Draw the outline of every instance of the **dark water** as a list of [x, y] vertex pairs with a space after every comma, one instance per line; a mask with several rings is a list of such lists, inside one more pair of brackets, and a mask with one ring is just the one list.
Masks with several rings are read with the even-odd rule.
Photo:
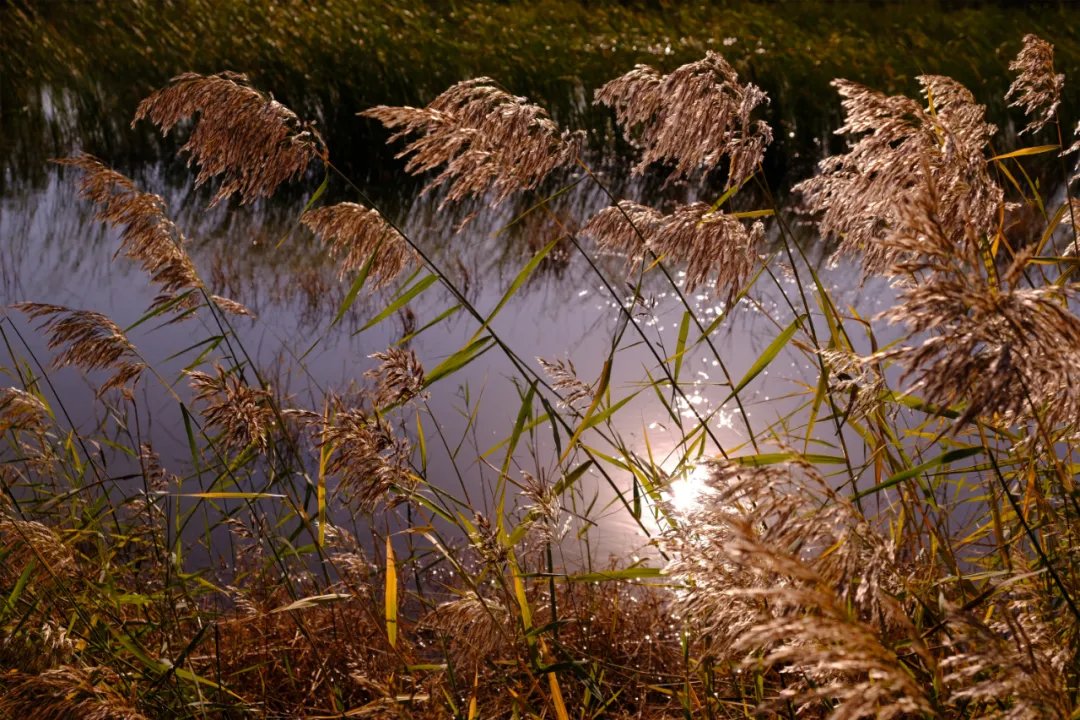
[[[0, 304], [31, 300], [103, 312], [125, 327], [139, 319], [156, 294], [136, 267], [117, 258], [118, 235], [95, 222], [88, 204], [76, 199], [75, 174], [48, 163], [47, 158], [87, 148], [166, 199], [173, 217], [189, 239], [192, 258], [215, 291], [248, 305], [258, 317], [237, 320], [237, 333], [264, 373], [299, 406], [318, 408], [327, 391], [344, 392], [374, 364], [367, 356], [397, 341], [408, 321], [422, 327], [456, 303], [438, 283], [408, 304], [412, 322], [398, 315], [361, 332], [395, 292], [362, 296], [338, 326], [329, 325], [348, 288], [313, 237], [295, 222], [320, 177], [310, 177], [268, 202], [206, 209], [213, 190], [193, 188], [192, 173], [173, 157], [177, 142], [158, 139], [147, 126], [128, 128], [133, 88], [144, 86], [145, 78], [96, 74], [94, 63], [81, 68], [77, 81], [53, 74], [13, 78], [10, 61], [3, 84], [0, 217]], [[490, 327], [523, 360], [570, 358], [585, 381], [597, 379], [620, 324], [620, 304], [634, 316], [616, 354], [610, 386], [613, 402], [638, 393], [618, 414], [608, 437], [587, 437], [588, 444], [613, 455], [613, 441], [669, 470], [678, 463], [682, 433], [677, 424], [703, 418], [728, 453], [749, 453], [749, 433], [784, 435], [780, 423], [810, 399], [817, 374], [804, 354], [786, 349], [741, 394], [745, 416], [734, 402], [721, 403], [728, 393], [720, 362], [737, 381], [794, 317], [784, 298], [798, 295], [791, 277], [765, 278], [733, 309], [702, 289], [687, 295], [701, 324], [708, 326], [720, 313], [728, 316], [710, 339], [721, 357], [702, 345], [685, 355], [680, 378], [686, 401], [667, 390], [664, 403], [647, 384], [659, 376], [656, 359], [641, 341], [647, 340], [663, 358], [674, 354], [684, 309], [671, 285], [651, 272], [636, 301], [620, 258], [598, 256], [598, 268], [615, 293], [565, 240], [503, 309]], [[551, 204], [557, 223], [541, 212], [511, 223], [540, 196], [522, 197], [493, 210], [481, 204], [440, 211], [438, 195], [424, 195], [382, 145], [386, 133], [352, 115], [364, 107], [303, 94], [300, 106], [320, 117], [335, 159], [485, 315], [496, 307], [510, 283], [536, 251], [609, 204], [604, 191], [586, 180]], [[486, 514], [504, 454], [487, 452], [509, 434], [527, 386], [497, 347], [464, 369], [430, 387], [427, 403], [399, 418], [415, 438], [416, 412], [425, 426], [429, 482], [464, 495]], [[583, 68], [569, 67], [550, 91], [558, 118], [591, 129], [590, 161], [616, 196], [669, 208], [673, 203], [716, 199], [720, 186], [711, 182], [661, 189], [657, 177], [629, 178], [630, 150], [611, 135], [610, 120], [588, 107]], [[838, 121], [835, 100], [806, 103], [805, 88], [779, 78], [773, 92], [779, 142], [770, 152], [765, 180], [780, 193], [838, 144], [824, 129]], [[636, 484], [630, 473], [611, 466], [608, 481], [592, 471], [572, 501], [596, 523], [587, 533], [594, 558], [650, 552], [645, 532], [657, 529], [645, 507], [640, 528], [618, 499], [633, 503]], [[871, 318], [892, 296], [883, 282], [860, 285], [856, 268], [832, 264], [810, 227], [797, 233], [837, 305]], [[150, 381], [139, 389], [145, 434], [170, 468], [182, 473], [190, 462], [177, 403]], [[176, 325], [141, 324], [130, 337], [163, 378], [175, 379], [194, 354], [173, 355], [218, 331], [197, 321]], [[462, 311], [419, 335], [411, 345], [429, 369], [467, 344], [479, 325]], [[90, 431], [108, 418], [86, 379], [72, 370], [50, 371], [50, 378], [77, 426]], [[550, 430], [544, 424], [522, 442], [511, 472], [557, 479], [562, 472]], [[999, 77], [1002, 57], [974, 48], [974, 55], [958, 55], [926, 71]], [[29, 345], [14, 354], [48, 362], [42, 337], [14, 311], [7, 318]], [[763, 208], [764, 196], [750, 188], [732, 202], [736, 209]], [[374, 85], [388, 87], [409, 82], [386, 66]], [[674, 52], [638, 39], [662, 64], [671, 65]], [[837, 439], [822, 429], [817, 451], [836, 454]], [[421, 75], [400, 96], [432, 95]], [[707, 36], [675, 42], [679, 55], [706, 44]], [[329, 200], [353, 199], [344, 183], [331, 184]], [[717, 47], [755, 57], [736, 42], [713, 38]], [[682, 503], [694, 480], [677, 482], [671, 493]], [[541, 88], [544, 83], [516, 67], [514, 78]], [[550, 191], [580, 178], [571, 174], [551, 181]], [[1010, 116], [997, 104], [995, 120], [1007, 128]], [[900, 47], [896, 56], [916, 65], [921, 60]], [[459, 221], [476, 211], [477, 216], [458, 232]], [[610, 76], [630, 67], [604, 67]], [[274, 68], [257, 70], [272, 81]], [[709, 442], [705, 455], [719, 451]]]

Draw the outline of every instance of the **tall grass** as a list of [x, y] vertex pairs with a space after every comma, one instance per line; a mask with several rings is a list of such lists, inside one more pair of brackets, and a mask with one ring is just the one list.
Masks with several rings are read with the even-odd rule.
[[[874, 319], [838, 305], [790, 232], [791, 213], [775, 206], [735, 212], [727, 202], [741, 187], [757, 183], [774, 133], [757, 115], [768, 97], [716, 53], [667, 73], [639, 65], [597, 92], [642, 154], [634, 170], [693, 182], [719, 171], [728, 189], [713, 201], [661, 210], [618, 198], [592, 219], [560, 216], [550, 201], [587, 183], [611, 193], [580, 153], [580, 137], [559, 127], [545, 110], [484, 77], [454, 85], [424, 107], [378, 107], [364, 112], [393, 130], [428, 189], [444, 186], [447, 205], [474, 197], [493, 204], [523, 192], [565, 232], [538, 249], [494, 307], [478, 308], [448, 272], [340, 171], [315, 128], [238, 74], [184, 74], [143, 100], [136, 117], [187, 135], [185, 150], [219, 200], [269, 198], [287, 181], [313, 183], [301, 222], [324, 240], [349, 289], [329, 325], [352, 321], [348, 309], [373, 285], [396, 288], [367, 326], [384, 321], [437, 283], [455, 300], [446, 313], [416, 320], [359, 383], [302, 403], [254, 361], [232, 326], [243, 305], [210, 293], [162, 199], [85, 154], [61, 162], [80, 172], [81, 194], [120, 235], [119, 253], [142, 267], [160, 295], [137, 324], [186, 323], [210, 333], [175, 349], [185, 368], [170, 378], [147, 362], [125, 328], [91, 310], [28, 302], [14, 307], [40, 323], [58, 366], [75, 365], [96, 383], [100, 427], [80, 430], [17, 321], [2, 323], [11, 386], [0, 392], [0, 427], [5, 435], [0, 531], [0, 710], [5, 716], [114, 718], [235, 717], [820, 717], [1077, 718], [1080, 706], [1080, 519], [1073, 452], [1080, 428], [1080, 322], [1075, 313], [1077, 234], [1059, 78], [1048, 43], [1026, 37], [1009, 97], [1024, 108], [1031, 132], [1056, 128], [1058, 143], [1002, 150], [971, 91], [947, 77], [923, 76], [918, 100], [838, 80], [849, 146], [801, 185], [802, 208], [839, 249], [897, 287], [894, 306]], [[498, 330], [497, 316], [561, 241], [582, 258], [614, 303], [609, 349], [595, 377], [580, 377], [573, 360], [525, 358]], [[486, 353], [499, 353], [515, 369], [519, 400], [501, 442], [484, 449], [476, 437], [447, 438], [427, 399]], [[717, 339], [737, 308], [768, 291], [782, 296], [774, 338], [748, 367], [734, 367]], [[615, 511], [655, 538], [654, 556], [603, 562], [590, 551], [591, 528], [608, 512], [584, 486], [589, 472], [605, 485]], [[813, 368], [803, 393], [767, 427], [745, 413], [746, 389], [794, 355]], [[725, 402], [737, 407], [742, 442], [730, 442], [692, 398], [685, 363], [697, 351], [715, 361]], [[667, 456], [628, 443], [618, 425], [632, 399], [652, 395], [678, 438]], [[684, 307], [674, 348], [640, 323], [643, 284], [663, 285]], [[438, 363], [418, 357], [409, 340], [455, 314], [471, 318], [472, 336]], [[151, 422], [172, 422], [189, 456], [163, 463], [146, 438]], [[629, 346], [651, 357], [636, 386], [612, 382]], [[725, 299], [725, 310], [706, 324], [687, 295], [700, 286]], [[1029, 178], [1037, 162], [1051, 163], [1063, 191], [1048, 196]], [[627, 277], [614, 277], [596, 261], [602, 251], [626, 257]], [[319, 205], [329, 183], [355, 194], [351, 202]], [[1017, 232], [1014, 217], [1035, 207], [1037, 232]], [[301, 372], [310, 339], [285, 349]], [[146, 402], [150, 385], [169, 398], [167, 413]], [[672, 496], [690, 478], [698, 494], [685, 504]], [[496, 478], [490, 485], [467, 480], [486, 469]], [[479, 405], [464, 395], [470, 427]], [[441, 445], [447, 467], [429, 462]]]

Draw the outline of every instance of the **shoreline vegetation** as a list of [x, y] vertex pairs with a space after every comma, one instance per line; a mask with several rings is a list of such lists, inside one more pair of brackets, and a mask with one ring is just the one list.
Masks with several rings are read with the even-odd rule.
[[[336, 145], [303, 113], [239, 72], [183, 72], [143, 97], [126, 132], [160, 131], [229, 213], [274, 200], [282, 187], [302, 187], [308, 202], [296, 221], [321, 242], [349, 290], [326, 327], [345, 321], [352, 304], [378, 287], [391, 293], [367, 326], [385, 322], [434, 285], [454, 299], [441, 315], [416, 318], [356, 384], [307, 403], [279, 391], [274, 372], [255, 363], [233, 326], [248, 308], [210, 290], [163, 198], [84, 151], [60, 159], [66, 182], [117, 236], [116, 261], [140, 268], [157, 295], [138, 322], [123, 328], [101, 313], [39, 301], [14, 304], [0, 323], [6, 353], [0, 419], [4, 440], [0, 503], [0, 716], [56, 719], [261, 718], [1062, 718], [1080, 718], [1080, 507], [1075, 454], [1080, 433], [1080, 318], [1077, 313], [1080, 204], [1073, 199], [1080, 130], [1052, 44], [1032, 34], [1012, 40], [1011, 81], [999, 100], [1024, 118], [1011, 146], [986, 116], [984, 90], [941, 75], [919, 75], [902, 95], [840, 78], [833, 82], [844, 147], [793, 188], [792, 208], [779, 207], [763, 171], [777, 140], [768, 93], [715, 48], [677, 65], [620, 66], [584, 100], [621, 133], [627, 172], [654, 175], [661, 186], [715, 179], [715, 200], [659, 208], [617, 197], [592, 217], [563, 217], [550, 200], [585, 184], [610, 192], [585, 153], [586, 134], [499, 78], [456, 79], [425, 103], [350, 107], [377, 125], [412, 177], [448, 209], [467, 200], [497, 205], [519, 196], [566, 231], [535, 250], [494, 307], [479, 307], [336, 161]], [[559, 243], [588, 262], [613, 299], [610, 349], [596, 377], [580, 377], [571, 347], [544, 358], [522, 357], [494, 320]], [[500, 442], [474, 459], [433, 421], [427, 401], [489, 352], [513, 366], [519, 397]], [[732, 313], [702, 323], [687, 298], [705, 292], [732, 309], [765, 288], [781, 293], [789, 313], [750, 368], [731, 368], [715, 338]], [[836, 304], [791, 233], [795, 210], [870, 278], [886, 278], [896, 290], [892, 306], [874, 318]], [[744, 392], [786, 353], [798, 354], [813, 371], [795, 410], [764, 427], [743, 413]], [[712, 357], [745, 441], [726, 443], [688, 397], [685, 359], [692, 350]], [[667, 459], [627, 445], [614, 421], [639, 393], [656, 397], [680, 438]], [[653, 537], [656, 557], [591, 564], [589, 528], [614, 511]], [[665, 283], [685, 307], [674, 348], [656, 342], [635, 319], [643, 282]], [[194, 328], [175, 377], [150, 364], [128, 335], [135, 326], [179, 323]], [[100, 426], [78, 430], [50, 378], [59, 368], [75, 368], [95, 385]], [[473, 335], [445, 359], [420, 358], [411, 341], [453, 315], [468, 318]], [[150, 423], [174, 422], [190, 453], [182, 464], [164, 463], [146, 438]], [[634, 388], [610, 382], [630, 344], [653, 358]], [[472, 495], [464, 477], [482, 463], [498, 472], [485, 498]], [[594, 473], [617, 500], [602, 510], [581, 489], [584, 475]], [[33, 352], [14, 313], [27, 317], [48, 344], [49, 358]], [[622, 276], [607, 274], [593, 261], [603, 253], [626, 259]], [[698, 489], [689, 503], [674, 502], [674, 484], [694, 478]], [[322, 335], [282, 349], [298, 365]], [[524, 470], [543, 434], [556, 450]], [[447, 473], [428, 465], [438, 445], [453, 459]], [[147, 386], [167, 397], [168, 413], [145, 402]], [[577, 547], [586, 564], [568, 564], [565, 548]], [[755, 208], [732, 201], [754, 187]]]

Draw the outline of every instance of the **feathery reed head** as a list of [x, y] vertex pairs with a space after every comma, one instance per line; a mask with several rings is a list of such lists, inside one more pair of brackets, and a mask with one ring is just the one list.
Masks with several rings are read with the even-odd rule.
[[0, 676], [0, 715], [11, 718], [22, 717], [44, 720], [64, 720], [77, 717], [83, 720], [148, 720], [136, 708], [133, 700], [123, 689], [123, 682], [115, 672], [105, 667], [82, 668], [73, 666], [64, 666], [35, 674], [12, 671]]
[[476, 670], [485, 664], [497, 659], [503, 659], [513, 638], [511, 614], [504, 605], [496, 600], [481, 597], [474, 591], [466, 591], [458, 599], [441, 604], [421, 620], [420, 628], [432, 630], [448, 640], [449, 659], [458, 670]]
[[346, 273], [358, 271], [371, 262], [369, 275], [378, 287], [390, 282], [412, 263], [416, 262], [416, 255], [401, 234], [388, 223], [378, 211], [354, 203], [345, 202], [312, 210], [303, 214], [301, 221], [325, 242], [331, 255], [340, 259], [339, 277], [343, 277]]
[[344, 409], [336, 401], [337, 408], [321, 423], [319, 447], [329, 447], [332, 451], [326, 472], [339, 478], [340, 490], [363, 510], [370, 511], [394, 487], [408, 489], [414, 485], [413, 475], [409, 470], [410, 447], [406, 440], [396, 436], [388, 423], [379, 415], [370, 415], [359, 409]]
[[377, 385], [375, 402], [380, 408], [407, 402], [421, 393], [425, 383], [424, 368], [413, 350], [391, 346], [386, 351], [374, 353], [368, 357], [381, 361], [377, 368], [365, 372], [365, 376], [376, 381]]
[[75, 555], [54, 530], [39, 522], [27, 520], [20, 520], [0, 514], [0, 556], [4, 560], [0, 565], [0, 586], [11, 587], [32, 561], [36, 566], [36, 574], [45, 574], [54, 579], [69, 577], [77, 570]]
[[515, 192], [534, 189], [552, 172], [575, 161], [584, 135], [560, 130], [543, 108], [496, 87], [490, 78], [482, 77], [458, 83], [445, 91], [424, 108], [378, 106], [359, 114], [377, 120], [394, 132], [388, 143], [413, 135], [418, 136], [407, 144], [398, 157], [410, 156], [405, 170], [413, 175], [444, 167], [425, 188], [425, 192], [444, 185], [449, 185], [442, 206], [472, 196], [482, 197], [490, 193], [492, 203], [497, 205]]
[[1023, 40], [1023, 47], [1017, 56], [1009, 65], [1009, 69], [1018, 73], [1005, 96], [1006, 100], [1012, 100], [1009, 107], [1022, 107], [1029, 120], [1022, 133], [1035, 133], [1053, 121], [1060, 103], [1066, 76], [1054, 72], [1054, 49], [1052, 44], [1033, 34], [1027, 34]]
[[833, 81], [843, 99], [845, 123], [836, 133], [862, 135], [845, 154], [823, 160], [820, 174], [793, 187], [802, 194], [805, 208], [819, 216], [821, 235], [840, 239], [839, 252], [860, 255], [867, 273], [888, 273], [901, 255], [888, 244], [901, 222], [901, 212], [929, 185], [936, 187], [939, 231], [956, 248], [991, 231], [997, 221], [1003, 201], [1003, 191], [990, 176], [985, 151], [996, 128], [984, 121], [985, 110], [961, 84], [943, 76], [921, 76], [919, 80], [929, 107], [903, 96], [887, 96], [847, 80]]
[[37, 396], [24, 390], [13, 387], [0, 388], [0, 434], [6, 433], [10, 430], [21, 430], [40, 435], [48, 429], [50, 413], [44, 402]]
[[609, 82], [596, 92], [596, 101], [614, 109], [618, 120], [633, 140], [643, 147], [643, 158], [633, 171], [640, 174], [652, 163], [675, 163], [667, 182], [691, 176], [695, 172], [710, 172], [726, 156], [729, 162], [726, 187], [739, 186], [755, 173], [772, 138], [772, 130], [765, 121], [750, 119], [757, 106], [768, 104], [768, 95], [751, 83], [741, 83], [733, 67], [720, 55], [710, 51], [703, 59], [680, 67], [668, 75], [661, 74], [649, 66], [639, 65], [624, 75]]
[[198, 116], [191, 134], [183, 149], [201, 167], [196, 181], [199, 186], [216, 176], [222, 176], [222, 184], [210, 205], [214, 205], [234, 193], [239, 193], [244, 203], [272, 195], [278, 186], [291, 179], [303, 176], [312, 159], [326, 159], [326, 149], [321, 137], [310, 125], [300, 120], [294, 112], [251, 87], [245, 75], [225, 72], [207, 76], [194, 73], [181, 74], [140, 102], [133, 123], [146, 117], [166, 134], [182, 120]]
[[53, 360], [54, 367], [76, 366], [86, 370], [111, 370], [115, 373], [97, 390], [99, 396], [114, 388], [129, 389], [127, 384], [136, 382], [146, 367], [133, 346], [122, 331], [111, 319], [99, 313], [83, 310], [73, 310], [62, 306], [33, 303], [20, 303], [12, 305], [32, 319], [47, 318], [38, 328], [47, 331], [49, 338], [48, 345], [50, 349], [64, 348]]
[[254, 388], [246, 385], [236, 372], [230, 372], [219, 366], [215, 366], [213, 374], [192, 370], [187, 373], [197, 401], [204, 404], [202, 414], [208, 426], [220, 432], [222, 441], [228, 448], [240, 450], [254, 444], [264, 451], [269, 447], [273, 431], [278, 425], [270, 393], [262, 388]]
[[919, 392], [926, 400], [944, 407], [963, 403], [968, 407], [956, 425], [961, 426], [975, 417], [998, 415], [1013, 422], [1039, 414], [1051, 425], [1074, 423], [1080, 412], [1080, 321], [1065, 304], [1076, 301], [1077, 288], [1052, 285], [995, 292], [962, 276], [938, 275], [903, 290], [898, 304], [883, 314], [892, 322], [903, 322], [913, 336], [933, 330], [933, 335], [912, 346], [903, 346], [879, 353], [880, 357], [895, 358], [908, 369], [905, 376], [916, 380], [910, 390]]
[[161, 288], [162, 295], [154, 302], [154, 307], [160, 307], [175, 299], [179, 293], [203, 287], [193, 264], [184, 248], [184, 237], [166, 213], [166, 202], [158, 195], [140, 191], [129, 178], [107, 167], [97, 159], [85, 153], [76, 156], [57, 160], [59, 164], [75, 167], [84, 173], [80, 182], [80, 195], [97, 205], [96, 219], [121, 229], [121, 246], [119, 251], [140, 265]]
[[688, 586], [679, 596], [679, 605], [703, 633], [720, 659], [743, 660], [743, 665], [785, 668], [791, 680], [778, 702], [794, 701], [797, 708], [811, 714], [821, 701], [833, 708], [830, 717], [865, 717], [896, 718], [932, 709], [923, 691], [889, 645], [887, 632], [895, 623], [906, 628], [906, 618], [893, 596], [901, 586], [892, 549], [845, 499], [836, 494], [811, 467], [800, 462], [749, 468], [724, 461], [710, 462], [708, 484], [711, 490], [669, 535], [676, 555], [667, 572]]
[[686, 288], [689, 292], [710, 279], [717, 294], [734, 295], [752, 270], [757, 251], [764, 239], [764, 225], [756, 221], [749, 229], [738, 219], [721, 211], [711, 211], [709, 204], [699, 203], [679, 206], [671, 215], [662, 215], [653, 209], [621, 200], [618, 205], [605, 208], [590, 219], [581, 232], [584, 236], [593, 238], [600, 247], [633, 257], [641, 257], [646, 249], [657, 255], [686, 263]]
[[552, 387], [563, 395], [559, 401], [560, 406], [568, 408], [591, 402], [593, 398], [593, 387], [579, 378], [572, 361], [559, 359], [552, 361], [537, 356], [538, 362], [548, 376], [553, 382]]

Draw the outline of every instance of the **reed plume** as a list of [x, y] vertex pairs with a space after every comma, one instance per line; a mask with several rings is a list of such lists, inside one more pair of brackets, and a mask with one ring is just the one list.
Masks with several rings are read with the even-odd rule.
[[1074, 717], [1077, 707], [1069, 688], [1068, 669], [1075, 660], [1075, 653], [1070, 651], [1070, 644], [1049, 621], [1057, 614], [1033, 593], [1015, 590], [992, 605], [994, 612], [981, 619], [970, 613], [954, 611], [949, 618], [949, 655], [941, 662], [952, 705], [978, 712], [980, 717], [1002, 720], [1067, 720]]
[[[185, 238], [166, 213], [166, 203], [161, 196], [140, 191], [129, 178], [107, 167], [88, 153], [55, 161], [79, 169], [83, 174], [79, 184], [81, 196], [97, 205], [96, 218], [121, 230], [121, 245], [118, 251], [139, 265], [161, 289], [151, 308], [160, 308], [170, 305], [181, 311], [192, 308], [195, 298], [191, 291], [205, 288], [185, 248]], [[250, 314], [244, 307], [222, 297], [213, 299], [224, 311], [236, 314]]]
[[593, 386], [579, 379], [572, 361], [559, 359], [552, 361], [537, 356], [537, 361], [552, 381], [552, 387], [562, 395], [559, 401], [560, 406], [570, 408], [591, 402], [593, 398]]
[[666, 76], [646, 65], [639, 65], [624, 75], [609, 82], [596, 92], [596, 102], [610, 106], [630, 139], [642, 147], [643, 155], [633, 172], [640, 174], [652, 163], [674, 163], [667, 182], [689, 177], [696, 172], [710, 173], [726, 156], [729, 162], [725, 188], [742, 185], [757, 169], [772, 138], [772, 130], [765, 121], [750, 119], [755, 109], [769, 101], [765, 92], [751, 83], [741, 83], [733, 67], [720, 55], [710, 51], [702, 60], [684, 65]]
[[442, 603], [420, 621], [419, 628], [433, 631], [448, 640], [449, 659], [457, 670], [476, 670], [490, 663], [506, 659], [514, 637], [512, 617], [506, 606], [497, 600], [482, 597], [474, 591], [466, 591], [457, 599]]
[[39, 435], [45, 433], [49, 425], [50, 413], [48, 408], [38, 396], [15, 387], [0, 388], [0, 434], [6, 433], [10, 430], [16, 430], [27, 431]]
[[269, 447], [273, 432], [278, 425], [272, 397], [267, 390], [248, 386], [237, 373], [215, 365], [212, 374], [193, 370], [186, 372], [196, 400], [203, 404], [202, 414], [208, 427], [219, 431], [221, 439], [227, 448], [241, 450], [253, 445], [265, 452]]
[[603, 249], [626, 255], [631, 258], [640, 258], [647, 250], [657, 256], [686, 263], [685, 287], [688, 292], [709, 281], [718, 295], [733, 296], [745, 281], [752, 269], [765, 235], [763, 223], [756, 222], [748, 229], [742, 221], [721, 211], [711, 211], [709, 204], [699, 203], [679, 206], [669, 215], [663, 215], [653, 209], [627, 201], [620, 201], [618, 205], [605, 208], [591, 218], [581, 231], [583, 236], [590, 237]]
[[74, 717], [83, 720], [147, 720], [146, 716], [138, 711], [132, 698], [122, 689], [125, 682], [112, 670], [105, 667], [87, 667], [66, 666], [34, 674], [13, 670], [0, 676], [0, 715], [11, 718], [22, 717], [44, 720], [69, 720]]
[[76, 558], [71, 549], [54, 530], [39, 522], [12, 518], [6, 515], [0, 515], [0, 558], [4, 559], [0, 567], [0, 587], [11, 588], [31, 562], [37, 566], [36, 574], [45, 573], [52, 578], [67, 578], [77, 571]]
[[303, 214], [301, 221], [323, 240], [332, 256], [340, 259], [339, 278], [343, 278], [347, 273], [359, 271], [370, 263], [369, 276], [378, 288], [388, 284], [410, 265], [416, 262], [416, 254], [397, 230], [386, 221], [378, 211], [354, 203], [344, 202], [335, 205], [312, 210]]
[[195, 185], [201, 185], [219, 175], [223, 182], [211, 202], [211, 207], [237, 192], [245, 204], [270, 195], [285, 181], [304, 176], [310, 162], [317, 159], [326, 161], [327, 155], [323, 140], [313, 126], [299, 119], [293, 111], [253, 88], [245, 75], [229, 72], [206, 76], [195, 73], [185, 73], [172, 78], [167, 86], [156, 91], [140, 102], [132, 124], [147, 118], [165, 135], [183, 120], [194, 118], [194, 127], [182, 150], [190, 155], [189, 163], [194, 162], [200, 166]]
[[381, 361], [377, 368], [365, 372], [365, 376], [376, 381], [377, 386], [374, 400], [377, 406], [384, 407], [405, 403], [421, 394], [426, 381], [423, 367], [413, 350], [391, 346], [386, 351], [374, 353], [368, 357]]
[[678, 595], [679, 608], [720, 659], [738, 660], [743, 653], [744, 665], [783, 668], [790, 681], [779, 701], [793, 700], [800, 711], [813, 714], [819, 700], [832, 707], [829, 718], [893, 718], [931, 710], [930, 701], [888, 641], [895, 630], [905, 643], [915, 641], [917, 659], [922, 650], [896, 597], [904, 587], [895, 570], [899, 564], [892, 547], [807, 465], [795, 463], [753, 468], [715, 460], [708, 464], [707, 492], [703, 494], [700, 506], [686, 514], [669, 536], [676, 556], [667, 571], [687, 587]]
[[394, 132], [388, 143], [416, 135], [397, 157], [409, 157], [405, 170], [413, 175], [443, 168], [425, 187], [424, 192], [446, 185], [448, 190], [439, 207], [473, 196], [488, 197], [493, 205], [497, 205], [516, 192], [534, 189], [552, 172], [576, 161], [584, 134], [560, 131], [544, 109], [497, 87], [490, 78], [482, 77], [454, 84], [424, 108], [378, 106], [359, 114], [377, 120]]
[[1054, 48], [1052, 44], [1033, 34], [1024, 36], [1022, 49], [1008, 67], [1017, 74], [1004, 99], [1011, 100], [1010, 107], [1022, 107], [1029, 121], [1021, 133], [1035, 133], [1055, 120], [1065, 82], [1065, 75], [1054, 72]]
[[335, 401], [333, 411], [320, 425], [319, 448], [328, 447], [331, 453], [326, 472], [339, 478], [340, 490], [363, 510], [371, 511], [380, 500], [384, 499], [392, 488], [411, 489], [414, 484], [414, 477], [409, 468], [410, 445], [405, 440], [396, 436], [388, 423], [381, 416], [369, 414], [357, 408], [344, 409]]
[[25, 302], [12, 305], [32, 319], [48, 318], [38, 327], [49, 335], [48, 345], [50, 349], [64, 348], [53, 360], [53, 367], [76, 366], [85, 370], [111, 370], [114, 374], [96, 390], [99, 397], [111, 389], [118, 388], [128, 393], [146, 367], [133, 346], [119, 327], [105, 315], [91, 311], [70, 309], [62, 306]]
[[804, 208], [818, 215], [821, 235], [840, 240], [838, 252], [860, 256], [866, 273], [888, 273], [903, 254], [890, 244], [905, 209], [931, 182], [938, 192], [940, 232], [955, 246], [985, 235], [995, 228], [1003, 206], [1003, 191], [990, 176], [985, 151], [996, 128], [984, 121], [985, 110], [961, 84], [943, 76], [921, 76], [919, 80], [929, 107], [904, 96], [887, 96], [847, 80], [833, 81], [843, 99], [845, 123], [836, 133], [861, 136], [846, 153], [828, 158], [820, 164], [820, 174], [793, 186], [803, 196]]

